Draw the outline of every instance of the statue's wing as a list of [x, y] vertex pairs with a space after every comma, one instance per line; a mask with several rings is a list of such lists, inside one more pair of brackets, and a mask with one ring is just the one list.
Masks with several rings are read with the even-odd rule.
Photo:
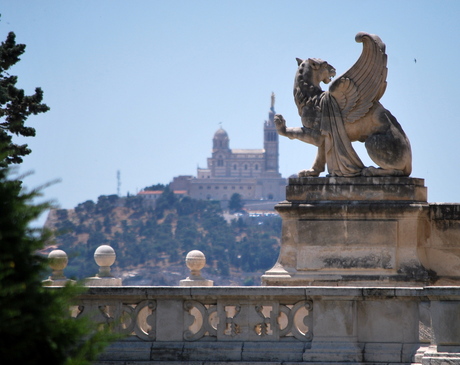
[[329, 89], [330, 93], [337, 101], [341, 110], [344, 122], [352, 123], [361, 118], [369, 111], [373, 104], [381, 98], [385, 91], [386, 85], [387, 67], [387, 56], [385, 52], [385, 45], [378, 36], [361, 32], [355, 36], [356, 41], [363, 43], [363, 50], [361, 55], [357, 61], [345, 74], [334, 80]]

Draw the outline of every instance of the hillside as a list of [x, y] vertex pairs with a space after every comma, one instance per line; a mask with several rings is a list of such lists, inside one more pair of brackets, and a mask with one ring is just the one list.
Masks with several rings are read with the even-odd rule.
[[278, 256], [281, 231], [281, 220], [279, 216], [255, 216], [243, 215], [231, 220], [225, 219], [219, 203], [215, 201], [200, 201], [185, 197], [179, 200], [166, 188], [156, 203], [156, 208], [149, 207], [140, 196], [131, 196], [120, 198], [116, 195], [100, 196], [96, 203], [89, 201], [79, 204], [73, 209], [51, 210], [45, 225], [54, 231], [54, 241], [48, 249], [57, 248], [64, 250], [69, 257], [69, 263], [65, 272], [66, 276], [79, 279], [95, 275], [98, 269], [93, 257], [95, 249], [99, 246], [105, 244], [112, 246], [116, 251], [117, 259], [111, 270], [122, 278], [125, 285], [178, 285], [179, 280], [186, 278], [189, 272], [185, 265], [185, 255], [194, 248], [206, 254], [207, 264], [203, 271], [203, 276], [214, 281], [216, 285], [260, 285], [260, 274], [273, 266]]

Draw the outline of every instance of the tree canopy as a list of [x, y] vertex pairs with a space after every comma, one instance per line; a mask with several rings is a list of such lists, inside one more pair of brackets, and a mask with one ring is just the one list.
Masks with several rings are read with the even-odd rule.
[[40, 195], [40, 191], [27, 192], [23, 189], [21, 180], [10, 178], [8, 165], [22, 163], [22, 157], [32, 152], [24, 145], [14, 144], [12, 135], [35, 136], [35, 129], [24, 125], [29, 115], [45, 112], [49, 109], [42, 101], [43, 91], [37, 87], [34, 95], [26, 96], [23, 90], [16, 88], [17, 77], [9, 75], [8, 70], [19, 61], [19, 56], [24, 53], [25, 45], [16, 43], [14, 33], [10, 32], [5, 42], [0, 44], [0, 337], [2, 341], [0, 348], [0, 359], [3, 364], [29, 364], [76, 365], [89, 364], [101, 350], [110, 337], [105, 332], [95, 331], [96, 327], [88, 321], [76, 320], [70, 316], [70, 305], [80, 289], [70, 286], [56, 290], [43, 287], [42, 280], [48, 269], [46, 258], [40, 255], [39, 251], [44, 248], [50, 235], [44, 230], [31, 228], [31, 223], [50, 207], [49, 203], [34, 204], [34, 199]]
[[244, 206], [244, 203], [240, 194], [236, 193], [233, 193], [229, 201], [229, 206], [228, 206], [231, 211], [233, 211], [237, 212], [242, 210]]
[[94, 340], [100, 334], [94, 333], [89, 347], [87, 341], [80, 340], [89, 333], [85, 323], [70, 318], [69, 311], [70, 300], [76, 293], [76, 288], [64, 288], [58, 292], [43, 288], [41, 280], [47, 270], [46, 260], [36, 252], [43, 248], [47, 237], [42, 230], [29, 228], [30, 222], [38, 217], [44, 209], [48, 208], [47, 204], [34, 205], [31, 201], [38, 193], [34, 191], [26, 194], [21, 188], [21, 181], [7, 178], [7, 169], [0, 169], [0, 194], [1, 198], [0, 211], [0, 335], [2, 342], [0, 349], [0, 358], [6, 363], [29, 364], [68, 364], [77, 363], [82, 364], [87, 362], [71, 362], [75, 358], [93, 360], [102, 343]]
[[10, 164], [18, 164], [24, 161], [22, 157], [28, 155], [31, 151], [26, 144], [16, 144], [13, 140], [13, 135], [19, 135], [25, 137], [31, 137], [35, 136], [35, 129], [24, 124], [30, 115], [35, 115], [46, 112], [49, 108], [46, 104], [42, 103], [43, 96], [43, 92], [41, 88], [37, 87], [34, 94], [26, 96], [24, 90], [16, 87], [18, 76], [10, 75], [8, 71], [20, 60], [20, 56], [25, 52], [26, 45], [16, 43], [14, 33], [10, 32], [5, 41], [1, 43], [0, 48], [0, 152], [4, 158], [0, 162], [0, 167], [5, 167]]

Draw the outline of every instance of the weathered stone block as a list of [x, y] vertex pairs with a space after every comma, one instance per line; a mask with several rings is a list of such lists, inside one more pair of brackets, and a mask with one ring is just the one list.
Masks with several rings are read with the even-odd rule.
[[352, 177], [348, 178], [344, 177], [304, 177], [302, 178], [290, 178], [286, 191], [286, 200], [293, 202], [328, 201], [342, 201], [346, 200], [351, 201], [368, 201], [372, 200], [377, 201], [410, 201], [427, 202], [427, 191], [423, 179], [403, 177]]
[[348, 300], [341, 300], [336, 297], [329, 300], [318, 300], [314, 301], [313, 308], [314, 328], [313, 326], [314, 340], [324, 341], [325, 338], [330, 339], [335, 339], [339, 341], [356, 341], [357, 332], [356, 301]]
[[241, 361], [242, 357], [243, 346], [243, 342], [190, 342], [184, 344], [182, 355], [183, 360], [196, 361]]
[[179, 361], [184, 360], [182, 356], [184, 344], [183, 342], [151, 342], [151, 350], [150, 359], [154, 361]]
[[431, 304], [430, 309], [435, 342], [438, 346], [442, 345], [449, 346], [456, 346], [460, 347], [460, 301], [452, 300], [453, 301], [443, 300], [438, 301], [433, 301]]
[[418, 342], [419, 314], [417, 302], [393, 299], [389, 300], [381, 299], [383, 300], [367, 300], [358, 302], [358, 315], [359, 319], [358, 324], [358, 342], [399, 343], [413, 343]]
[[364, 354], [363, 352], [365, 362], [387, 362], [400, 363], [402, 355], [402, 343], [367, 343], [364, 347]]
[[183, 304], [183, 300], [163, 300], [159, 301], [156, 309], [156, 317], [157, 319], [156, 328], [161, 328], [162, 330], [157, 334], [156, 341], [183, 341], [183, 330], [178, 330], [184, 328], [183, 321], [184, 323], [184, 316], [177, 316], [177, 313], [184, 313]]
[[108, 345], [104, 352], [100, 355], [99, 360], [102, 361], [146, 361], [150, 360], [152, 343], [150, 342], [145, 342], [130, 340], [122, 340]]
[[242, 356], [243, 361], [282, 361], [296, 361], [301, 362], [305, 347], [305, 343], [299, 342], [278, 342], [274, 343], [258, 342], [246, 342], [243, 347]]
[[356, 342], [339, 342], [332, 339], [328, 341], [313, 343], [311, 349], [306, 350], [303, 356], [303, 362], [324, 363], [333, 362], [344, 363], [361, 363], [363, 359], [363, 350]]

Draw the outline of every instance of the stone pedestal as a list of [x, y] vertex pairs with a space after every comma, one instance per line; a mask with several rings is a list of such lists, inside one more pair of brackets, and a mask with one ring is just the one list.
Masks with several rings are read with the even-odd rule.
[[402, 177], [359, 177], [351, 178], [328, 177], [324, 178], [300, 178], [290, 179], [286, 192], [286, 200], [275, 207], [283, 219], [283, 229], [280, 253], [277, 263], [261, 277], [264, 285], [343, 285], [423, 286], [430, 282], [432, 273], [423, 266], [418, 257], [417, 249], [420, 243], [426, 241], [430, 233], [429, 216], [429, 205], [427, 201], [427, 190], [422, 179]]

